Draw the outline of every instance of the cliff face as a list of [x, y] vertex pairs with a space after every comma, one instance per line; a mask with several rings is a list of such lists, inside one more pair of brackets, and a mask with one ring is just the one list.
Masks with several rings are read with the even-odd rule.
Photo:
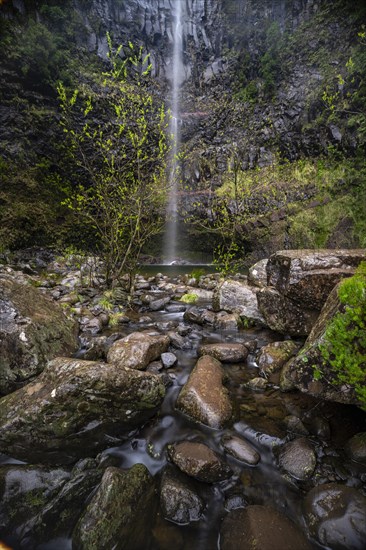
[[[183, 45], [183, 82], [181, 88], [181, 131], [184, 156], [182, 175], [187, 192], [181, 194], [182, 207], [194, 216], [207, 215], [211, 195], [225, 180], [234, 152], [241, 171], [273, 165], [279, 158], [292, 162], [300, 158], [317, 158], [335, 148], [345, 157], [355, 154], [360, 143], [360, 115], [363, 109], [363, 97], [356, 106], [352, 103], [356, 88], [364, 77], [358, 68], [351, 76], [347, 63], [355, 53], [357, 36], [366, 20], [362, 1], [288, 0], [181, 0]], [[14, 166], [18, 163], [38, 165], [40, 157], [53, 167], [58, 162], [50, 144], [59, 141], [55, 114], [57, 107], [53, 84], [58, 79], [66, 81], [70, 73], [83, 75], [85, 61], [97, 56], [105, 60], [107, 52], [106, 31], [110, 32], [115, 44], [131, 41], [150, 53], [154, 77], [160, 97], [169, 103], [174, 28], [176, 24], [178, 0], [56, 0], [47, 3], [41, 0], [9, 0], [0, 6], [0, 23], [9, 30], [13, 41], [0, 63], [1, 88], [0, 123], [3, 128], [0, 145], [4, 158]], [[257, 207], [254, 215], [265, 214], [272, 206]], [[275, 207], [281, 211], [285, 204], [278, 200]], [[314, 192], [307, 191], [306, 200], [314, 198]], [[356, 121], [350, 119], [347, 110], [356, 114]], [[283, 236], [276, 241], [276, 245], [283, 246]], [[261, 254], [268, 253], [265, 245]], [[265, 225], [277, 222], [266, 220]]]

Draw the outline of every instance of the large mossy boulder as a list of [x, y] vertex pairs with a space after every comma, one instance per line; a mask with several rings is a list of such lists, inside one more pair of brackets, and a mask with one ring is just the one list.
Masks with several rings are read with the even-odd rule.
[[49, 299], [36, 288], [28, 284], [21, 284], [12, 275], [1, 273], [0, 278], [0, 395], [4, 395], [13, 391], [33, 377], [42, 372], [49, 360], [62, 355], [71, 355], [77, 348], [77, 324], [66, 317], [61, 307]]
[[281, 389], [285, 391], [295, 388], [319, 398], [342, 403], [360, 405], [360, 401], [356, 394], [355, 386], [350, 375], [349, 382], [340, 382], [337, 377], [337, 373], [328, 361], [324, 359], [321, 349], [325, 340], [327, 328], [336, 315], [342, 311], [342, 306], [338, 295], [339, 285], [337, 285], [330, 294], [311, 332], [306, 341], [304, 346], [300, 351], [297, 356], [290, 360], [282, 369], [280, 383]]
[[187, 382], [181, 391], [176, 404], [176, 408], [198, 422], [217, 429], [221, 428], [227, 425], [232, 418], [233, 412], [233, 408], [227, 390], [223, 385], [223, 381], [224, 373], [220, 363], [216, 358], [205, 355], [199, 359], [191, 373]]
[[133, 550], [146, 548], [151, 536], [151, 528], [154, 520], [155, 492], [154, 482], [146, 467], [142, 464], [137, 464], [127, 471], [112, 467], [108, 467], [103, 476], [100, 486], [76, 525], [72, 537], [72, 547], [76, 550], [108, 550], [112, 548], [116, 550]]
[[66, 358], [57, 358], [50, 362], [44, 372], [31, 383], [0, 400], [0, 452], [32, 462], [67, 463], [73, 462], [82, 457], [92, 455], [118, 441], [118, 437], [142, 424], [156, 412], [162, 401], [165, 394], [165, 388], [159, 376], [130, 369], [111, 364]]
[[277, 252], [270, 257], [267, 264], [267, 279], [268, 287], [262, 289], [257, 293], [259, 309], [269, 327], [275, 331], [293, 336], [307, 336], [311, 331], [321, 310], [334, 286], [343, 278], [353, 275], [358, 265], [366, 256], [365, 250], [288, 250]]

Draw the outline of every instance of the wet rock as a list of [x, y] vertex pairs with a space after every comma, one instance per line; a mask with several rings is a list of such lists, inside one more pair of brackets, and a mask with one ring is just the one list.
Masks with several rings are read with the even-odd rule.
[[107, 356], [107, 362], [114, 363], [129, 368], [141, 370], [145, 369], [149, 363], [159, 358], [162, 353], [167, 351], [170, 341], [168, 336], [152, 331], [141, 331], [132, 333], [114, 343], [109, 350]]
[[260, 455], [253, 446], [243, 439], [239, 437], [235, 436], [225, 435], [221, 440], [221, 444], [227, 453], [231, 455], [238, 460], [246, 463], [252, 465], [256, 465], [260, 460]]
[[316, 456], [312, 446], [306, 438], [299, 438], [292, 441], [283, 446], [280, 450], [278, 459], [280, 467], [296, 479], [301, 481], [310, 479], [314, 471], [316, 464]]
[[98, 361], [99, 360], [106, 360], [107, 339], [108, 340], [106, 336], [99, 336], [97, 337], [82, 337], [82, 344], [84, 348], [81, 352], [80, 356], [86, 360]]
[[214, 311], [218, 311], [223, 310], [234, 313], [238, 313], [242, 318], [249, 322], [262, 325], [264, 324], [264, 319], [258, 308], [256, 290], [255, 290], [244, 282], [232, 280], [226, 280], [218, 286], [214, 292], [213, 301], [213, 305]]
[[175, 354], [168, 352], [166, 352], [161, 354], [161, 361], [163, 365], [163, 367], [167, 369], [173, 367], [177, 362], [177, 358]]
[[95, 362], [64, 358], [57, 358], [50, 362], [44, 372], [33, 382], [0, 400], [0, 445], [3, 452], [15, 457], [33, 462], [70, 463], [84, 456], [90, 455], [120, 440], [115, 438], [141, 424], [153, 415], [161, 404], [165, 394], [165, 389], [160, 377], [115, 365]]
[[291, 415], [285, 419], [287, 424], [288, 430], [291, 432], [301, 435], [307, 435], [310, 433], [309, 432], [302, 422], [298, 417]]
[[286, 250], [278, 251], [269, 258], [267, 265], [268, 285], [274, 287], [284, 296], [303, 307], [320, 311], [335, 285], [344, 277], [352, 275], [361, 261], [365, 259], [365, 250], [340, 250]]
[[183, 304], [168, 304], [165, 308], [167, 312], [171, 313], [175, 313], [184, 312], [187, 308], [187, 306]]
[[127, 471], [112, 467], [107, 468], [97, 491], [79, 520], [72, 534], [72, 543], [75, 550], [111, 548], [118, 550], [130, 550], [138, 548], [144, 548], [151, 535], [150, 531], [154, 518], [154, 482], [146, 467], [141, 464], [137, 464]]
[[[342, 309], [338, 296], [338, 284], [332, 291], [303, 347], [295, 358], [291, 359], [284, 367], [281, 374], [281, 389], [296, 388], [303, 392], [325, 400], [335, 401], [340, 403], [360, 405], [360, 402], [351, 383], [345, 383], [341, 384], [337, 383], [336, 375], [331, 365], [327, 362], [323, 360], [319, 347], [324, 341], [326, 331], [327, 327], [336, 314]], [[315, 378], [315, 373], [314, 366], [317, 367], [321, 374]]]
[[170, 339], [170, 342], [171, 346], [177, 349], [181, 349], [185, 348], [187, 342], [185, 340], [179, 333], [171, 331], [170, 330], [167, 334]]
[[153, 311], [156, 311], [163, 310], [165, 307], [170, 301], [170, 296], [169, 296], [150, 301], [149, 305], [149, 309]]
[[268, 287], [259, 290], [257, 294], [258, 304], [259, 309], [265, 320], [265, 324], [273, 330], [282, 334], [293, 336], [307, 336], [310, 332], [319, 314], [319, 310], [311, 310], [301, 306], [279, 293], [279, 291], [272, 287]]
[[268, 259], [264, 259], [259, 261], [251, 267], [249, 268], [248, 277], [248, 282], [252, 285], [257, 287], [262, 288], [267, 286], [267, 273], [266, 266], [267, 268]]
[[202, 318], [202, 314], [203, 310], [204, 309], [194, 306], [186, 310], [183, 317], [185, 322], [190, 322], [198, 324], [203, 324]]
[[255, 377], [247, 382], [246, 385], [249, 388], [256, 391], [263, 391], [269, 386], [268, 382], [265, 378], [261, 377]]
[[355, 435], [349, 439], [345, 447], [346, 452], [349, 457], [353, 460], [357, 462], [366, 463], [366, 432], [362, 432]]
[[266, 506], [252, 505], [244, 509], [235, 510], [228, 514], [224, 520], [221, 527], [220, 542], [220, 549], [223, 550], [293, 550], [311, 550], [312, 547], [298, 527], [287, 518], [273, 509]]
[[216, 322], [216, 316], [214, 312], [210, 310], [206, 309], [205, 308], [202, 312], [201, 317], [201, 322], [203, 325], [207, 325], [214, 326]]
[[222, 385], [223, 375], [223, 371], [220, 362], [213, 358], [208, 356], [204, 356], [199, 359], [191, 373], [187, 382], [181, 391], [177, 400], [176, 408], [197, 421], [213, 428], [220, 428], [226, 425], [231, 419], [233, 411], [231, 403], [226, 388]]
[[200, 481], [211, 483], [217, 482], [229, 478], [232, 474], [230, 467], [222, 461], [220, 457], [211, 449], [203, 443], [189, 441], [185, 441], [174, 444], [168, 450], [169, 457], [174, 464], [183, 472], [192, 477]]
[[247, 358], [248, 352], [247, 348], [242, 344], [238, 343], [220, 343], [216, 344], [206, 344], [200, 347], [198, 352], [199, 356], [209, 355], [224, 363], [235, 363], [244, 361]]
[[241, 508], [245, 508], [247, 506], [247, 502], [245, 498], [244, 492], [234, 491], [233, 492], [227, 495], [224, 502], [224, 506], [225, 510], [230, 511]]
[[343, 485], [331, 483], [317, 486], [308, 493], [304, 501], [304, 512], [305, 518], [310, 534], [321, 544], [334, 550], [362, 550], [365, 548], [366, 532], [366, 498], [358, 490]]
[[261, 349], [258, 355], [258, 366], [261, 372], [270, 383], [278, 384], [280, 380], [280, 372], [283, 366], [291, 357], [295, 355], [299, 348], [299, 345], [290, 340], [285, 340], [287, 341], [275, 342], [268, 344]]
[[220, 330], [224, 330], [233, 331], [238, 329], [242, 324], [240, 316], [238, 314], [234, 313], [231, 314], [223, 311], [221, 311], [216, 314], [215, 327]]
[[203, 501], [197, 493], [191, 480], [183, 476], [173, 469], [167, 468], [163, 474], [161, 483], [160, 502], [164, 518], [179, 524], [186, 524], [192, 521], [198, 521], [201, 517], [205, 507]]
[[71, 355], [77, 348], [77, 325], [74, 320], [67, 319], [61, 307], [42, 294], [38, 289], [26, 284], [21, 284], [15, 281], [11, 275], [2, 273], [0, 279], [0, 395], [4, 395], [14, 390], [39, 373], [45, 368], [47, 361], [61, 354]]

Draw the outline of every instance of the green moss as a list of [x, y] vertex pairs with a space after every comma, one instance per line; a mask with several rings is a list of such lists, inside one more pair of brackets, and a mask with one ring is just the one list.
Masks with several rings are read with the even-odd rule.
[[344, 280], [340, 285], [338, 293], [342, 309], [333, 319], [327, 327], [323, 344], [319, 345], [322, 357], [331, 367], [339, 384], [347, 383], [353, 386], [363, 408], [366, 409], [366, 262], [362, 262], [354, 276]]
[[198, 297], [198, 295], [193, 293], [187, 293], [181, 297], [180, 301], [186, 303], [194, 303], [197, 301]]

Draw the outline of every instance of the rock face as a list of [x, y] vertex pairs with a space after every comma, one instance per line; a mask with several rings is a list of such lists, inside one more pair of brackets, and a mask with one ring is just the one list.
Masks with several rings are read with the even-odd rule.
[[61, 307], [45, 297], [39, 290], [29, 285], [18, 283], [8, 276], [1, 274], [0, 279], [0, 396], [9, 393], [42, 371], [50, 359], [63, 354], [67, 355], [73, 353], [77, 348], [77, 327], [75, 322], [67, 319]]
[[149, 363], [159, 358], [161, 354], [167, 350], [169, 345], [170, 340], [168, 336], [152, 331], [133, 332], [126, 337], [119, 340], [114, 343], [109, 350], [107, 356], [107, 361], [127, 368], [142, 370], [146, 368]]
[[181, 471], [194, 478], [200, 481], [211, 483], [217, 482], [230, 477], [232, 473], [228, 465], [224, 463], [214, 451], [204, 444], [190, 441], [184, 441], [173, 445], [169, 450], [169, 456], [172, 461]]
[[306, 522], [311, 535], [324, 546], [337, 550], [362, 550], [365, 548], [366, 532], [366, 499], [360, 492], [353, 488], [338, 484], [325, 484], [313, 488], [307, 495], [304, 502], [304, 513]]
[[288, 519], [270, 507], [255, 505], [251, 505], [244, 509], [233, 510], [224, 520], [221, 529], [220, 546], [220, 550], [272, 550], [276, 549], [287, 550], [311, 550], [312, 547], [300, 530]]
[[203, 356], [198, 360], [196, 365], [192, 371], [187, 382], [181, 391], [176, 404], [177, 409], [183, 412], [195, 420], [212, 428], [222, 428], [230, 421], [233, 411], [231, 403], [226, 388], [222, 385], [223, 373], [221, 363], [214, 358], [207, 356]]
[[199, 355], [201, 356], [208, 355], [215, 358], [220, 361], [224, 363], [235, 363], [244, 361], [248, 355], [248, 350], [243, 344], [237, 343], [221, 343], [217, 344], [207, 344], [202, 346], [199, 350]]
[[1, 451], [15, 457], [33, 462], [46, 462], [69, 463], [111, 445], [113, 438], [141, 424], [154, 414], [161, 403], [165, 394], [165, 387], [158, 376], [104, 363], [77, 360], [65, 358], [57, 358], [49, 363], [44, 372], [32, 383], [3, 398], [0, 402], [0, 445]]
[[83, 550], [95, 548], [102, 549], [114, 548], [118, 550], [132, 550], [138, 548], [143, 548], [150, 534], [150, 528], [154, 518], [154, 482], [146, 467], [141, 464], [137, 464], [127, 471], [112, 467], [108, 467], [103, 476], [100, 486], [76, 525], [72, 538], [73, 547], [77, 550]]
[[[281, 388], [285, 390], [293, 388], [297, 388], [304, 392], [326, 400], [349, 404], [359, 404], [358, 400], [353, 387], [349, 384], [341, 384], [337, 383], [334, 373], [330, 365], [323, 360], [320, 353], [319, 346], [324, 340], [327, 325], [340, 309], [341, 305], [338, 296], [338, 284], [332, 291], [303, 347], [295, 358], [290, 360], [284, 367], [281, 374]], [[322, 372], [321, 376], [316, 379], [314, 366]]]
[[218, 286], [214, 292], [213, 301], [213, 307], [215, 311], [225, 310], [229, 312], [238, 313], [243, 320], [255, 324], [264, 324], [264, 319], [258, 308], [256, 293], [258, 289], [256, 287], [252, 287], [241, 281], [229, 280], [225, 280], [222, 284]]
[[352, 275], [359, 264], [365, 257], [365, 250], [291, 250], [277, 252], [270, 257], [267, 264], [267, 277], [268, 287], [261, 290], [258, 294], [258, 300], [259, 308], [268, 326], [275, 331], [293, 336], [308, 336], [328, 296], [333, 288], [342, 278]]

